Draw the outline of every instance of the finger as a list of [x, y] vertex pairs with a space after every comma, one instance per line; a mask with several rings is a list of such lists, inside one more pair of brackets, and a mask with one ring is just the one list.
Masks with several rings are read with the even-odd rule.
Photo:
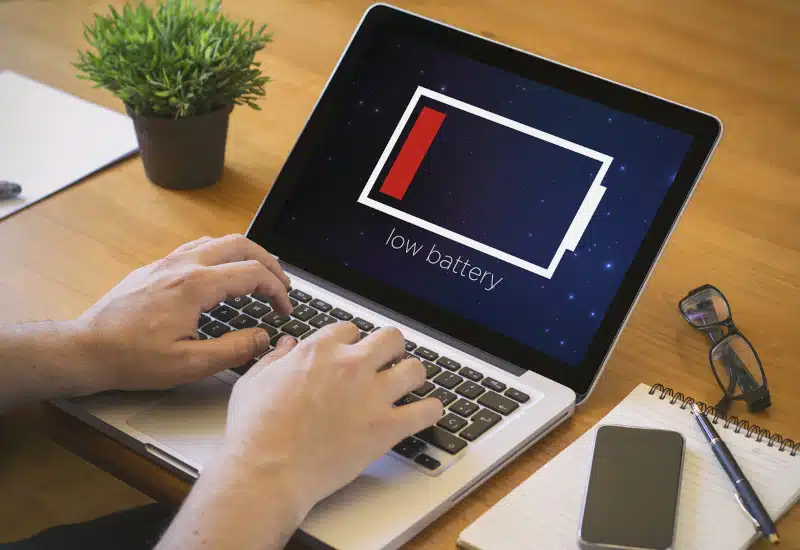
[[248, 260], [256, 260], [273, 273], [283, 284], [288, 291], [291, 284], [290, 280], [274, 257], [262, 247], [242, 235], [236, 234], [212, 240], [196, 247], [195, 252], [198, 262], [207, 266], [217, 265]]
[[433, 398], [427, 398], [410, 404], [393, 408], [390, 412], [392, 419], [390, 431], [394, 432], [389, 444], [391, 445], [403, 439], [435, 424], [442, 416], [443, 410], [443, 406], [440, 400]]
[[267, 332], [258, 328], [253, 328], [230, 332], [218, 338], [203, 340], [186, 340], [178, 343], [178, 352], [186, 357], [186, 363], [193, 373], [200, 377], [216, 373], [229, 368], [233, 368], [243, 365], [256, 356], [261, 354], [269, 349], [269, 336]]
[[287, 354], [297, 345], [297, 341], [292, 337], [288, 335], [284, 335], [278, 340], [276, 348], [263, 357], [247, 372], [246, 376], [254, 377], [266, 367], [270, 365]]
[[200, 245], [208, 242], [214, 239], [209, 236], [205, 236], [200, 238], [186, 243], [180, 246], [174, 250], [171, 254], [176, 254], [189, 251], [194, 249]]
[[402, 356], [405, 349], [405, 340], [401, 332], [395, 328], [387, 327], [389, 328], [382, 328], [377, 331], [372, 333], [356, 344], [353, 347], [357, 353], [361, 354], [364, 361], [379, 369], [393, 362]]
[[309, 338], [310, 341], [329, 341], [344, 344], [352, 344], [358, 341], [360, 337], [360, 332], [354, 324], [347, 322], [337, 322], [326, 326]]
[[284, 314], [288, 314], [293, 310], [285, 287], [272, 272], [265, 268], [260, 262], [253, 260], [222, 264], [199, 269], [194, 287], [204, 310], [214, 307], [217, 303], [231, 297], [240, 296], [254, 292], [267, 296], [275, 309]]
[[377, 374], [378, 383], [380, 390], [390, 404], [401, 398], [401, 397], [423, 385], [426, 379], [426, 371], [419, 360], [415, 358], [410, 358], [402, 361], [392, 367]]

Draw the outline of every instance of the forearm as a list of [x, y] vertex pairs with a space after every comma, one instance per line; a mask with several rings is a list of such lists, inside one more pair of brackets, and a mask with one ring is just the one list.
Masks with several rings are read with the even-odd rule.
[[230, 457], [219, 457], [206, 468], [155, 550], [173, 550], [204, 547], [219, 550], [277, 550], [284, 547], [309, 510], [309, 505], [296, 495], [298, 484], [288, 469], [278, 464], [254, 469]]
[[22, 324], [0, 327], [0, 412], [29, 403], [52, 399], [87, 394], [103, 388], [102, 375], [93, 363], [91, 357], [91, 347], [77, 321]]

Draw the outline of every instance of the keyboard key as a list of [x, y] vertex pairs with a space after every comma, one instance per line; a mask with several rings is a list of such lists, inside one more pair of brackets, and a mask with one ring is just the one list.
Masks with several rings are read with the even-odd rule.
[[412, 354], [408, 352], [404, 352], [402, 358], [402, 359], [417, 358], [417, 357]]
[[340, 320], [345, 321], [349, 321], [353, 319], [353, 315], [339, 308], [334, 308], [330, 313], [330, 315]]
[[208, 336], [202, 333], [198, 333], [197, 337], [199, 341], [200, 340], [204, 340], [208, 339]]
[[328, 312], [332, 309], [331, 305], [323, 301], [318, 299], [314, 299], [308, 304], [312, 307], [316, 309], [324, 312]]
[[207, 335], [213, 338], [219, 337], [225, 334], [231, 330], [229, 327], [223, 324], [218, 321], [212, 321], [203, 327], [203, 332]]
[[236, 367], [231, 370], [242, 376], [254, 365], [257, 363], [258, 359], [252, 359], [243, 365]]
[[417, 344], [411, 341], [407, 340], [405, 340], [405, 347], [406, 351], [410, 352], [414, 350], [417, 346]]
[[420, 387], [414, 390], [413, 389], [413, 393], [421, 397], [423, 397], [435, 389], [435, 385], [429, 381], [426, 380], [424, 384]]
[[360, 332], [359, 335], [360, 339], [362, 339], [362, 340], [369, 335], [367, 332]]
[[422, 363], [425, 368], [427, 372], [426, 378], [430, 379], [442, 370], [441, 367], [427, 361], [422, 361]]
[[412, 437], [407, 437], [392, 448], [393, 451], [402, 456], [411, 459], [425, 449], [425, 443]]
[[310, 330], [309, 326], [297, 320], [292, 320], [286, 324], [282, 326], [282, 331], [296, 338], [298, 338], [303, 334]]
[[261, 323], [256, 327], [265, 330], [269, 335], [271, 337], [279, 333], [278, 332], [274, 327], [273, 327], [264, 323]]
[[437, 426], [432, 426], [416, 434], [418, 438], [450, 454], [455, 454], [467, 446], [466, 441], [455, 436], [443, 429]]
[[204, 313], [200, 315], [198, 322], [198, 329], [210, 322], [212, 321], [212, 318], [208, 315]]
[[240, 309], [249, 304], [253, 300], [247, 296], [239, 296], [237, 297], [230, 298], [224, 301], [224, 303], [230, 306], [235, 308]]
[[482, 374], [468, 367], [463, 367], [459, 372], [460, 375], [470, 380], [477, 382], [483, 378]]
[[406, 394], [406, 395], [397, 400], [394, 404], [396, 406], [401, 406], [413, 403], [414, 402], [419, 401], [419, 397], [412, 394]]
[[229, 307], [225, 305], [220, 305], [211, 311], [210, 315], [216, 319], [225, 322], [229, 321], [239, 315], [238, 311]]
[[324, 313], [320, 313], [310, 320], [309, 324], [317, 328], [322, 328], [338, 321], [336, 319]]
[[415, 462], [430, 470], [434, 470], [438, 468], [441, 464], [438, 460], [428, 455], [423, 453], [418, 456], [414, 459]]
[[446, 368], [452, 371], [457, 371], [461, 367], [460, 363], [446, 357], [442, 356], [436, 362], [437, 364]]
[[243, 308], [242, 307], [242, 312], [255, 318], [259, 319], [271, 311], [270, 307], [258, 301], [254, 301]]
[[483, 380], [482, 385], [499, 393], [505, 390], [507, 385], [494, 379], [489, 377], [488, 377]]
[[428, 395], [428, 397], [439, 399], [442, 403], [446, 407], [451, 403], [456, 400], [457, 396], [454, 394], [442, 388], [436, 388], [433, 392]]
[[251, 297], [255, 299], [264, 303], [271, 303], [271, 300], [269, 296], [258, 294], [260, 293], [251, 293]]
[[240, 315], [231, 320], [229, 324], [236, 329], [243, 329], [255, 327], [259, 323], [256, 319], [244, 314], [240, 314]]
[[361, 318], [357, 317], [352, 321], [360, 330], [365, 332], [369, 332], [373, 330], [374, 326], [373, 324]]
[[437, 422], [437, 426], [439, 426], [452, 433], [458, 432], [462, 428], [467, 425], [468, 421], [461, 417], [454, 414], [448, 414]]
[[509, 388], [505, 393], [505, 395], [521, 403], [526, 403], [530, 398], [530, 396], [520, 391], [513, 388]]
[[447, 389], [452, 389], [459, 385], [464, 379], [453, 373], [445, 371], [434, 379], [433, 381]]
[[456, 389], [456, 393], [457, 393], [469, 399], [476, 399], [487, 390], [483, 387], [470, 381], [467, 381], [462, 384]]
[[313, 329], [310, 331], [305, 333], [301, 338], [301, 340], [308, 338], [310, 336], [317, 331], [317, 329]]
[[304, 304], [300, 304], [292, 311], [291, 315], [296, 318], [303, 322], [307, 322], [311, 319], [318, 314], [318, 311]]
[[[291, 336], [288, 336], [284, 333], [276, 333], [270, 340], [270, 345], [273, 347], [277, 347], [278, 343], [278, 342], [281, 338], [285, 336], [289, 337]], [[293, 339], [296, 341], [296, 338]]]
[[476, 404], [472, 402], [465, 399], [460, 399], [451, 406], [449, 410], [463, 417], [468, 418], [478, 411], [480, 407]]
[[296, 300], [292, 298], [289, 299], [292, 308], [296, 308], [299, 304], [300, 303]]
[[289, 292], [289, 296], [299, 301], [300, 302], [305, 303], [309, 302], [313, 297], [308, 294], [298, 289], [294, 289]]
[[463, 438], [469, 441], [473, 441], [499, 422], [503, 418], [499, 415], [486, 409], [482, 409], [478, 414], [473, 417], [473, 422], [467, 427], [461, 431], [459, 435]]
[[491, 391], [487, 392], [478, 399], [478, 403], [504, 415], [508, 415], [509, 414], [518, 408], [518, 404], [514, 401]]
[[262, 322], [277, 328], [280, 327], [290, 321], [290, 317], [279, 313], [277, 311], [273, 311], [262, 318]]
[[415, 353], [419, 356], [430, 361], [434, 361], [438, 358], [438, 354], [426, 348], [422, 347], [417, 347]]

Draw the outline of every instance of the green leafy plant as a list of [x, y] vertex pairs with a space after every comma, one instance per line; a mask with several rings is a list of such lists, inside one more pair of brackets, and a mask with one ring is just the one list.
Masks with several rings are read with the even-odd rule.
[[74, 65], [82, 73], [80, 77], [95, 82], [96, 86], [110, 90], [126, 104], [131, 112], [137, 115], [178, 118], [204, 114], [232, 104], [246, 105], [259, 110], [256, 100], [264, 95], [264, 87], [270, 78], [262, 74], [254, 55], [272, 40], [272, 35], [265, 33], [266, 25], [255, 28], [253, 21], [234, 22], [220, 12], [221, 0], [208, 0], [204, 6], [198, 6], [191, 0], [159, 0], [154, 8], [142, 3], [125, 5], [121, 12], [110, 6], [110, 15], [96, 15], [92, 25], [84, 25], [84, 35], [91, 49], [79, 52], [79, 61]]

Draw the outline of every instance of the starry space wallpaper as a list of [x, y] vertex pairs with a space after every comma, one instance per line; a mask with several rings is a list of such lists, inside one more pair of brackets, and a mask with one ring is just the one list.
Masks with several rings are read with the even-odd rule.
[[[277, 231], [307, 252], [381, 281], [575, 366], [580, 364], [689, 148], [691, 136], [418, 41], [412, 37], [380, 37], [358, 63], [348, 93], [329, 117], [324, 135], [280, 214]], [[418, 85], [606, 154], [614, 159], [602, 185], [607, 189], [575, 252], [567, 252], [550, 280], [356, 202]], [[398, 143], [399, 148], [423, 104], [446, 112], [446, 117], [401, 201], [378, 192], [393, 159], [389, 158], [369, 197], [540, 265], [548, 265], [601, 163], [423, 97]], [[438, 257], [430, 252], [434, 245], [439, 254], [469, 262], [469, 267], [457, 269], [428, 261]], [[393, 246], [389, 236], [402, 238], [402, 247]], [[468, 276], [475, 267], [477, 278]]]

